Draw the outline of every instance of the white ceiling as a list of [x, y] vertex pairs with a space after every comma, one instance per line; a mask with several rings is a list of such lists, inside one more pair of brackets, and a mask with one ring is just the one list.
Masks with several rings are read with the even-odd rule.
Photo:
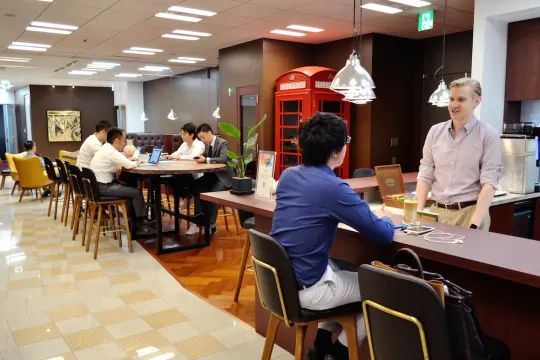
[[[309, 43], [321, 43], [349, 37], [352, 33], [353, 0], [56, 0], [49, 2], [34, 0], [0, 0], [0, 56], [24, 57], [33, 59], [30, 63], [0, 62], [0, 79], [7, 79], [17, 86], [26, 84], [108, 86], [115, 81], [133, 80], [114, 77], [114, 73], [123, 72], [145, 73], [137, 69], [146, 65], [163, 65], [171, 67], [173, 74], [180, 74], [202, 68], [217, 66], [219, 49], [260, 38], [268, 38]], [[399, 14], [391, 15], [363, 9], [363, 33], [379, 33], [415, 39], [441, 35], [443, 31], [444, 0], [431, 0], [432, 5], [420, 8], [412, 8], [385, 0], [364, 0], [364, 3], [371, 2], [407, 9]], [[474, 0], [448, 0], [447, 33], [473, 29]], [[214, 17], [203, 17], [202, 21], [195, 23], [157, 18], [153, 15], [159, 12], [166, 12], [170, 5], [179, 5], [218, 12]], [[81, 27], [70, 35], [62, 35], [25, 31], [31, 20], [73, 25]], [[72, 69], [79, 69], [91, 61], [114, 61], [122, 64], [119, 68], [90, 76], [68, 75], [71, 61], [76, 61]], [[283, 29], [290, 24], [296, 24], [324, 28], [324, 32], [308, 35], [300, 38], [273, 34], [268, 31], [275, 29]], [[214, 35], [196, 41], [190, 41], [162, 38], [161, 34], [170, 33], [176, 29], [209, 32]], [[431, 8], [435, 10], [435, 27], [431, 31], [417, 32], [418, 13]], [[14, 41], [42, 43], [53, 45], [44, 53], [6, 49]], [[121, 51], [132, 47], [144, 47], [164, 49], [165, 51], [152, 56], [125, 54]], [[179, 56], [207, 58], [196, 65], [175, 66], [167, 60]], [[34, 68], [11, 68], [4, 65], [28, 66]], [[145, 74], [144, 81], [157, 77]]]

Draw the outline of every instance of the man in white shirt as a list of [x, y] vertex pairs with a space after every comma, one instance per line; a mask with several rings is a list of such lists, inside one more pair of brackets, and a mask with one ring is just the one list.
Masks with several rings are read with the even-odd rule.
[[[205, 149], [205, 145], [202, 141], [198, 140], [195, 133], [197, 127], [192, 123], [187, 123], [181, 127], [180, 135], [183, 141], [179, 149], [167, 157], [167, 159], [175, 160], [179, 160], [183, 157], [197, 157], [202, 155]], [[181, 208], [183, 211], [187, 206], [187, 201], [185, 201], [189, 194], [188, 187], [193, 181], [200, 176], [196, 174], [191, 175], [183, 175], [175, 176], [172, 178], [170, 183], [174, 191], [174, 196], [178, 196], [179, 198], [184, 199]], [[187, 232], [190, 234], [194, 234], [198, 232], [198, 228], [197, 225], [192, 223]]]
[[84, 142], [80, 149], [77, 159], [76, 165], [80, 168], [85, 167], [90, 169], [90, 164], [93, 158], [97, 152], [101, 147], [103, 142], [107, 141], [107, 132], [111, 129], [112, 125], [107, 121], [102, 120], [96, 124], [96, 132], [88, 137]]
[[122, 129], [112, 128], [107, 132], [107, 142], [97, 152], [93, 158], [90, 165], [90, 169], [95, 173], [100, 194], [105, 197], [121, 197], [127, 199], [127, 210], [132, 224], [139, 224], [144, 222], [145, 214], [145, 205], [143, 195], [140, 189], [121, 184], [113, 178], [118, 168], [124, 168], [128, 169], [138, 166], [137, 162], [128, 160], [122, 153], [126, 142], [126, 134]]

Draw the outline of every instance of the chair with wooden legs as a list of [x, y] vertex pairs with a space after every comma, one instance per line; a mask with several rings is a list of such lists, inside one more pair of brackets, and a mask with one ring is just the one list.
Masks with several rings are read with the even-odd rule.
[[68, 174], [67, 169], [64, 162], [58, 158], [55, 159], [57, 166], [58, 174], [62, 184], [64, 188], [64, 200], [63, 204], [61, 217], [60, 221], [64, 223], [64, 226], [67, 226], [68, 216], [69, 218], [69, 213], [70, 201], [74, 204], [73, 197], [73, 192]]
[[47, 157], [43, 157], [44, 162], [48, 178], [52, 181], [51, 190], [50, 200], [48, 212], [48, 216], [52, 215], [51, 214], [51, 210], [53, 201], [55, 202], [54, 216], [54, 220], [57, 220], [57, 215], [59, 195], [59, 191], [61, 183], [60, 177], [56, 174], [56, 171], [52, 160]]
[[238, 235], [240, 234], [240, 228], [241, 228], [239, 219], [238, 214], [236, 209], [228, 208], [232, 210], [229, 213], [226, 206], [222, 206], [222, 214], [217, 215], [224, 218], [226, 230], [229, 231], [228, 217], [232, 216], [235, 224], [237, 236]]
[[[234, 295], [234, 302], [238, 301], [240, 291], [245, 271], [247, 270], [246, 266], [251, 246], [250, 245], [249, 236], [249, 232], [244, 243], [243, 251], [240, 268]], [[246, 211], [238, 210], [238, 214], [241, 225], [243, 229], [249, 230], [255, 228], [255, 221], [254, 214]]]
[[[95, 217], [97, 214], [96, 231], [96, 236], [94, 254], [94, 259], [97, 259], [98, 250], [99, 244], [100, 234], [110, 232], [118, 234], [119, 246], [122, 247], [122, 240], [121, 233], [123, 229], [126, 233], [130, 254], [133, 250], [130, 228], [125, 199], [118, 197], [105, 197], [101, 196], [98, 189], [98, 184], [94, 172], [87, 168], [82, 168], [82, 179], [87, 197], [87, 201], [86, 206], [89, 207], [90, 215], [88, 221], [89, 226], [86, 241], [86, 251], [89, 251], [92, 238], [93, 226]], [[110, 218], [110, 224], [105, 226], [102, 223], [104, 210], [108, 211]], [[124, 221], [123, 227], [120, 222], [120, 213], [121, 208]]]
[[83, 205], [83, 201], [85, 202], [83, 223], [82, 236], [82, 241], [81, 245], [84, 246], [85, 244], [86, 232], [88, 217], [88, 200], [85, 189], [84, 184], [82, 181], [82, 171], [76, 166], [69, 163], [66, 163], [69, 173], [72, 188], [75, 195], [74, 214], [72, 218], [72, 222], [71, 227], [73, 231], [72, 240], [75, 240], [76, 236], [79, 232], [79, 228], [81, 219], [81, 210]]
[[[10, 172], [9, 167], [8, 169], [4, 169], [0, 170], [0, 175], [2, 179], [1, 180], [0, 186], [0, 190], [3, 190], [5, 185], [5, 181], [8, 176], [10, 176]], [[0, 158], [0, 165], [2, 164], [2, 160]]]
[[258, 292], [262, 307], [271, 312], [263, 353], [262, 360], [270, 360], [273, 348], [279, 327], [283, 321], [287, 327], [297, 326], [296, 337], [295, 360], [301, 360], [305, 357], [304, 346], [305, 336], [308, 325], [331, 320], [339, 322], [347, 335], [349, 360], [358, 360], [356, 317], [362, 313], [362, 302], [357, 302], [326, 310], [314, 311], [301, 308], [298, 293], [298, 287], [292, 265], [283, 247], [270, 236], [252, 229], [248, 232], [253, 251], [253, 261]]
[[36, 197], [43, 201], [42, 194], [42, 187], [52, 187], [53, 183], [44, 172], [41, 163], [41, 159], [36, 156], [24, 159], [14, 156], [13, 161], [17, 170], [20, 184], [22, 189], [19, 202], [22, 202], [22, 199], [26, 191], [31, 190], [36, 190]]
[[18, 173], [13, 160], [14, 157], [18, 157], [21, 158], [26, 155], [26, 151], [18, 154], [5, 153], [6, 161], [7, 162], [11, 177], [14, 182], [13, 188], [11, 194], [12, 195], [17, 187], [18, 187], [20, 191], [20, 186]]

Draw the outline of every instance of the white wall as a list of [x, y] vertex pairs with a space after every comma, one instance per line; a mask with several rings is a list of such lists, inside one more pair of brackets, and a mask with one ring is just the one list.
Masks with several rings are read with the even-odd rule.
[[145, 132], [144, 123], [140, 118], [144, 108], [143, 82], [119, 82], [115, 83], [114, 98], [115, 106], [125, 106], [126, 111], [125, 128], [126, 132]]
[[477, 117], [491, 125], [497, 130], [502, 132], [505, 96], [507, 36], [508, 23], [540, 17], [540, 0], [475, 0], [473, 38], [472, 77], [480, 81], [483, 89], [483, 101], [476, 111]]
[[11, 105], [15, 104], [15, 102], [14, 91], [8, 90], [0, 90], [0, 105]]

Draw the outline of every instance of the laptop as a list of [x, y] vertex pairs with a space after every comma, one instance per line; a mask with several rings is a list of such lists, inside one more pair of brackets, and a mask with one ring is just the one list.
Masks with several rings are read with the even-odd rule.
[[152, 153], [149, 158], [148, 162], [143, 163], [139, 165], [140, 167], [145, 166], [153, 166], [157, 165], [160, 159], [161, 154], [163, 150], [162, 148], [154, 148], [152, 151]]
[[141, 149], [142, 151], [142, 146], [138, 146], [137, 148], [136, 146], [136, 150], [133, 156], [133, 157], [137, 159], [139, 157], [140, 153]]

